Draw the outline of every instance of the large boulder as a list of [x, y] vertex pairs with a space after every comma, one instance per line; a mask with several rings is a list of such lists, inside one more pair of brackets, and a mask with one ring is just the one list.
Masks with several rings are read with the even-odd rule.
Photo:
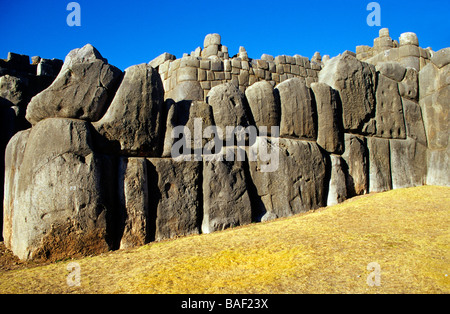
[[255, 123], [258, 128], [263, 126], [267, 128], [267, 134], [270, 135], [272, 126], [279, 126], [280, 122], [280, 106], [279, 102], [278, 97], [275, 96], [274, 90], [271, 84], [267, 81], [261, 81], [255, 83], [246, 89], [245, 94], [247, 98]]
[[367, 151], [365, 139], [352, 134], [345, 133], [345, 151], [342, 156], [346, 163], [347, 167], [347, 186], [348, 196], [350, 197], [364, 194], [368, 192], [368, 170]]
[[18, 184], [19, 176], [25, 149], [31, 129], [18, 132], [11, 139], [6, 147], [5, 158], [5, 177], [3, 207], [4, 210], [3, 215], [3, 238], [6, 247], [11, 248], [11, 241], [13, 234], [13, 221], [14, 205], [16, 197], [15, 197]]
[[157, 157], [161, 155], [164, 133], [163, 121], [164, 115], [164, 101], [163, 103], [164, 92], [161, 79], [156, 69], [146, 64], [141, 64], [127, 68], [122, 82], [112, 102], [103, 118], [97, 122], [93, 123], [98, 132], [112, 144], [112, 151], [131, 156], [144, 156]]
[[122, 230], [120, 237], [120, 249], [143, 245], [150, 241], [149, 228], [149, 195], [148, 186], [147, 163], [146, 158], [128, 157], [121, 157], [119, 161], [118, 184], [118, 189], [120, 209], [119, 208], [121, 222], [117, 228]]
[[316, 140], [317, 136], [317, 114], [314, 102], [313, 102], [311, 89], [307, 87], [305, 81], [299, 78], [292, 78], [278, 84], [276, 88], [279, 94], [281, 106], [280, 136], [290, 136], [300, 138]]
[[338, 100], [339, 94], [325, 83], [311, 83], [311, 89], [313, 90], [317, 107], [318, 125], [318, 130], [317, 143], [328, 152], [340, 154], [343, 152], [344, 145], [343, 140], [344, 138], [340, 114], [340, 110]]
[[427, 169], [427, 151], [426, 146], [423, 145], [411, 138], [404, 140], [390, 139], [390, 157], [392, 181], [392, 188], [395, 189], [420, 186], [426, 183]]
[[236, 160], [228, 161], [224, 158], [227, 150], [234, 150], [234, 147], [228, 147], [222, 151], [223, 154], [219, 160], [206, 160], [204, 157], [203, 166], [203, 219], [201, 228], [203, 233], [209, 233], [228, 228], [251, 223], [252, 219], [252, 208], [247, 186], [247, 182], [249, 179], [245, 170], [245, 162]]
[[[108, 192], [108, 187], [112, 182], [109, 175], [113, 170], [106, 166], [111, 164], [108, 159], [93, 152], [89, 123], [81, 120], [50, 118], [39, 122], [31, 129], [23, 155], [21, 164], [7, 163], [18, 170], [18, 178], [15, 183], [12, 211], [11, 235], [10, 239], [12, 251], [21, 259], [42, 258], [53, 260], [74, 256], [88, 255], [104, 252], [110, 249], [112, 244], [108, 228], [108, 221], [111, 217], [114, 199]], [[19, 141], [16, 145], [24, 145]]]
[[248, 127], [249, 123], [248, 114], [249, 111], [247, 102], [244, 95], [234, 83], [225, 83], [212, 88], [208, 94], [207, 102], [213, 108], [213, 115], [216, 126], [220, 128], [224, 134], [227, 126], [233, 127], [238, 126]]
[[330, 155], [331, 161], [331, 174], [329, 184], [327, 200], [327, 206], [335, 205], [344, 201], [347, 199], [346, 173], [345, 163], [341, 156], [334, 155]]
[[402, 100], [398, 90], [398, 83], [384, 75], [380, 74], [378, 77], [378, 84], [376, 94], [376, 131], [377, 137], [405, 139], [406, 137], [406, 131], [403, 112]]
[[201, 173], [202, 163], [193, 161], [177, 161], [167, 158], [148, 158], [149, 163], [148, 170], [150, 184], [149, 189], [149, 202], [151, 217], [156, 217], [156, 225], [151, 235], [156, 241], [199, 233], [201, 220]]
[[[287, 217], [292, 215], [321, 207], [326, 206], [328, 181], [326, 168], [327, 162], [318, 145], [313, 142], [281, 138], [277, 139], [265, 138], [258, 138], [257, 145], [267, 145], [266, 149], [270, 153], [274, 150], [278, 159], [278, 167], [271, 169], [273, 171], [261, 171], [262, 167], [268, 163], [261, 155], [262, 150], [258, 150], [257, 159], [249, 162], [251, 177], [257, 193], [261, 200], [264, 214], [261, 220], [267, 220], [279, 217]], [[269, 162], [276, 162], [272, 160]]]
[[33, 125], [43, 119], [51, 117], [73, 118], [89, 121], [96, 121], [100, 119], [104, 113], [116, 90], [122, 76], [122, 71], [108, 63], [92, 45], [88, 44], [83, 48], [72, 50], [67, 56], [60, 72], [51, 85], [46, 89], [32, 98], [27, 108], [26, 119]]
[[367, 145], [369, 156], [369, 192], [381, 192], [391, 190], [392, 188], [391, 170], [390, 163], [390, 154], [389, 139], [378, 138], [374, 137], [367, 137]]
[[319, 73], [319, 81], [327, 84], [339, 91], [342, 104], [342, 111], [343, 125], [346, 130], [355, 131], [360, 131], [366, 122], [373, 114], [375, 107], [376, 73], [375, 66], [358, 60], [353, 56], [349, 54], [343, 54], [328, 61], [323, 69]]

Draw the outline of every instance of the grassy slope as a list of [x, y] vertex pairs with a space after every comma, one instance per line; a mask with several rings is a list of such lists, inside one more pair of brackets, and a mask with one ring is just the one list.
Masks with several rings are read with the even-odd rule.
[[[81, 266], [81, 287], [68, 287], [66, 283], [68, 261], [26, 269], [0, 272], [0, 292], [57, 293], [290, 293], [450, 293], [450, 252], [450, 188], [425, 186], [416, 188], [397, 190], [353, 199], [338, 205], [310, 213], [270, 222], [251, 225], [206, 235], [192, 236], [175, 240], [151, 244], [135, 249], [112, 252], [104, 255], [76, 260]], [[371, 287], [365, 282], [371, 271], [366, 269], [369, 262], [377, 262], [381, 268], [381, 287]]]

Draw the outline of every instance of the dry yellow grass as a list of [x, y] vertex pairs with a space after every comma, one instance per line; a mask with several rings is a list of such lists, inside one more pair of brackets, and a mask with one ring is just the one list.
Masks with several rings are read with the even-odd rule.
[[[81, 266], [81, 287], [69, 287], [66, 282], [68, 261], [26, 269], [9, 271], [0, 273], [0, 292], [5, 293], [450, 293], [449, 258], [450, 188], [428, 186], [386, 192], [353, 199], [338, 205], [306, 214], [270, 222], [251, 225], [206, 235], [193, 236], [164, 242], [150, 244], [139, 248], [112, 252], [104, 255], [75, 260]], [[372, 262], [378, 263], [381, 268], [381, 286], [370, 287], [366, 281], [371, 271], [366, 266]]]

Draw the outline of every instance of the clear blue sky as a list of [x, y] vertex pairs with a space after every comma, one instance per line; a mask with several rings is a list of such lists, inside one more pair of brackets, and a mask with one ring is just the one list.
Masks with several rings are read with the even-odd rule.
[[149, 61], [163, 52], [169, 52], [180, 58], [184, 52], [189, 53], [197, 47], [203, 45], [204, 36], [209, 33], [219, 33], [222, 37], [222, 44], [228, 46], [230, 55], [236, 54], [240, 46], [245, 46], [250, 58], [259, 58], [263, 52], [275, 56], [283, 54], [290, 55], [299, 54], [311, 58], [315, 51], [334, 56], [346, 50], [354, 51], [357, 45], [373, 45], [373, 38], [377, 38], [380, 27], [389, 27], [392, 39], [398, 39], [401, 33], [409, 31], [417, 33], [421, 47], [432, 47], [435, 51], [450, 46], [450, 0], [378, 0], [381, 7], [381, 26], [369, 27], [365, 21], [369, 12], [365, 7], [373, 0], [342, 0], [328, 1], [276, 0], [242, 1], [192, 0], [109, 1], [77, 0], [81, 7], [81, 27], [69, 27], [65, 21], [70, 12], [65, 9], [70, 0], [0, 0], [0, 58], [6, 58], [8, 51], [47, 58], [64, 58], [70, 50], [81, 47], [87, 43], [94, 45], [109, 62], [123, 70], [129, 66]]

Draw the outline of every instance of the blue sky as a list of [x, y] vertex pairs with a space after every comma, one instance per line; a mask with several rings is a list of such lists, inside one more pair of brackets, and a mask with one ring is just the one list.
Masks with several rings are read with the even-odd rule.
[[69, 12], [66, 7], [70, 0], [36, 0], [32, 1], [18, 0], [0, 0], [0, 28], [2, 32], [0, 43], [0, 58], [6, 58], [8, 51], [47, 58], [64, 58], [70, 50], [83, 46], [87, 43], [94, 45], [109, 62], [123, 70], [129, 66], [149, 61], [166, 51], [179, 57], [203, 45], [204, 36], [209, 33], [219, 33], [222, 37], [222, 44], [228, 46], [230, 55], [236, 54], [240, 46], [245, 46], [250, 58], [259, 58], [263, 52], [275, 56], [283, 54], [290, 55], [299, 54], [311, 58], [315, 51], [334, 56], [346, 50], [354, 51], [357, 45], [373, 45], [373, 38], [377, 37], [380, 28], [387, 26], [393, 39], [398, 39], [401, 33], [409, 31], [417, 33], [421, 47], [432, 47], [435, 51], [450, 46], [450, 0], [413, 0], [377, 1], [381, 8], [381, 27], [367, 25], [366, 18], [370, 12], [365, 9], [372, 0], [303, 1], [299, 0], [220, 1], [190, 0], [111, 1], [77, 0], [81, 8], [81, 27], [69, 27], [65, 21]]

